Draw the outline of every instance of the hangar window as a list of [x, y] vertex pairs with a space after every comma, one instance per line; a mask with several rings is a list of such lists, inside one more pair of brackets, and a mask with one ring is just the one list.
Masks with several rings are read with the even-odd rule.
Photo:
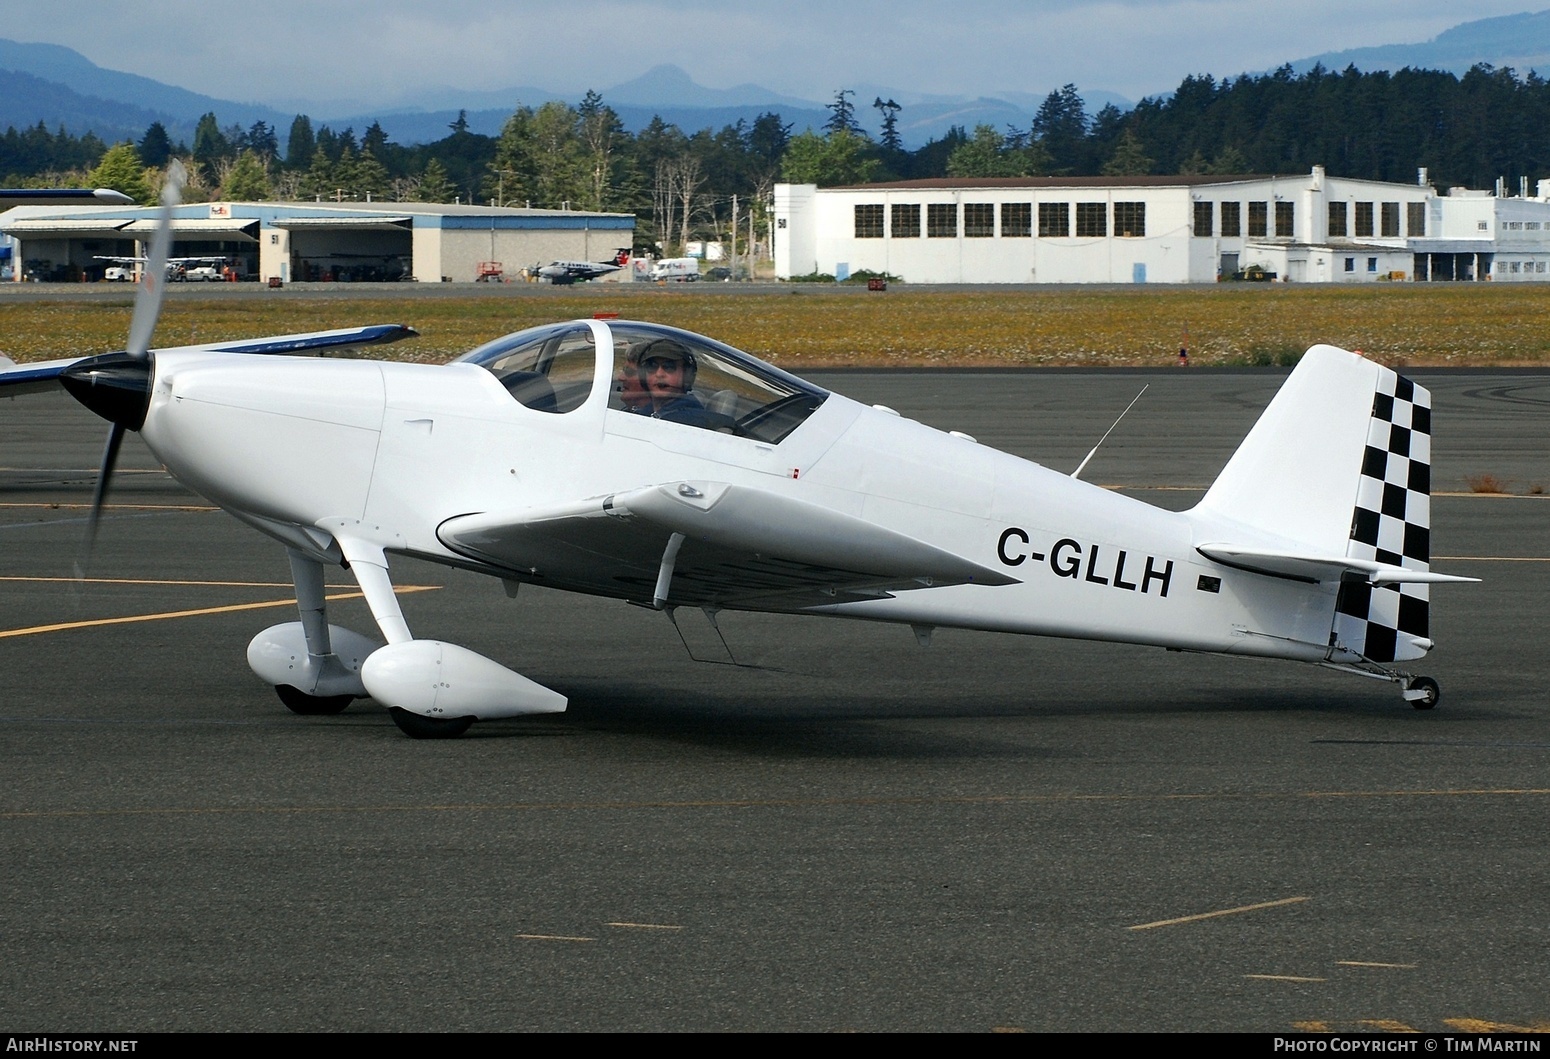
[[927, 236], [933, 238], [956, 238], [958, 234], [958, 212], [956, 202], [945, 204], [927, 204]]
[[1426, 216], [1426, 204], [1422, 202], [1407, 203], [1407, 234], [1411, 237], [1424, 237], [1426, 228], [1425, 220]]
[[1076, 206], [1076, 236], [1081, 237], [1102, 237], [1107, 235], [1106, 203], [1102, 202], [1079, 203]]
[[1114, 202], [1114, 234], [1120, 237], [1144, 237], [1146, 224], [1145, 210], [1147, 205], [1143, 202]]
[[1032, 203], [1004, 203], [1001, 207], [1001, 237], [1031, 237], [1031, 232]]
[[492, 373], [518, 402], [536, 411], [555, 414], [570, 412], [581, 406], [592, 391], [596, 365], [595, 347], [591, 328], [571, 323], [534, 328], [497, 339], [457, 359], [480, 365]]
[[1247, 235], [1251, 237], [1263, 237], [1268, 235], [1268, 201], [1250, 201], [1248, 205], [1248, 220]]
[[1348, 273], [1355, 273], [1355, 257], [1344, 257], [1344, 271]]
[[964, 233], [965, 237], [984, 238], [993, 237], [995, 228], [994, 212], [995, 208], [993, 203], [966, 203], [963, 208], [964, 214]]
[[1344, 238], [1348, 236], [1348, 219], [1347, 202], [1329, 202], [1328, 207], [1328, 237], [1333, 238]]
[[1070, 203], [1039, 203], [1039, 237], [1067, 237], [1071, 234], [1070, 223]]
[[1395, 238], [1400, 236], [1400, 204], [1396, 202], [1384, 202], [1381, 206], [1381, 233], [1383, 237]]
[[1275, 236], [1289, 238], [1294, 235], [1294, 203], [1287, 201], [1277, 201], [1275, 205]]
[[1238, 237], [1242, 235], [1241, 220], [1241, 202], [1223, 202], [1220, 207], [1221, 235], [1225, 237]]
[[1355, 228], [1354, 234], [1358, 237], [1370, 237], [1374, 235], [1374, 211], [1372, 202], [1358, 202], [1354, 204]]
[[859, 204], [854, 207], [854, 230], [856, 238], [882, 238], [884, 234], [884, 207], [880, 204]]
[[893, 238], [918, 238], [920, 234], [921, 211], [919, 204], [894, 204], [891, 208], [891, 234]]
[[1197, 201], [1193, 202], [1193, 234], [1197, 237], [1208, 237], [1213, 235], [1213, 203], [1209, 201]]

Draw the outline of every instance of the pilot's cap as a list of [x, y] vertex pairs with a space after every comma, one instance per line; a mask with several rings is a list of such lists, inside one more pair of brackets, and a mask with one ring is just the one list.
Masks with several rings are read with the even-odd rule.
[[679, 342], [669, 339], [660, 339], [650, 343], [639, 351], [638, 362], [643, 372], [649, 372], [653, 366], [651, 362], [669, 362], [681, 364], [686, 372], [693, 373], [697, 367], [694, 355]]

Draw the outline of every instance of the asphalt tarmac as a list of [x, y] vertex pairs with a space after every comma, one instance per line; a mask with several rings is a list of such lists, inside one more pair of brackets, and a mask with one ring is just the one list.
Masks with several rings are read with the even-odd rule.
[[[1434, 589], [1432, 674], [1444, 690], [1436, 711], [1410, 710], [1393, 686], [1306, 666], [944, 630], [923, 650], [905, 628], [807, 618], [722, 615], [737, 666], [691, 661], [664, 617], [622, 604], [524, 588], [514, 602], [489, 580], [406, 561], [394, 566], [411, 629], [483, 652], [571, 697], [565, 716], [478, 724], [459, 741], [409, 741], [368, 701], [334, 717], [294, 717], [245, 666], [245, 643], [264, 625], [294, 619], [282, 550], [176, 486], [132, 435], [87, 582], [71, 578], [105, 426], [60, 395], [0, 403], [0, 1029], [13, 1032], [205, 1030], [1464, 1030], [1549, 1026], [1550, 749], [1544, 657], [1550, 571], [1550, 465], [1550, 374], [1415, 372], [1435, 394], [1435, 566], [1486, 581]], [[840, 391], [1069, 471], [1141, 387], [1150, 388], [1083, 475], [1170, 508], [1194, 503], [1285, 375], [1270, 371], [815, 375]], [[1488, 473], [1518, 495], [1472, 495], [1467, 479]], [[343, 601], [333, 619], [369, 632], [362, 604]]]

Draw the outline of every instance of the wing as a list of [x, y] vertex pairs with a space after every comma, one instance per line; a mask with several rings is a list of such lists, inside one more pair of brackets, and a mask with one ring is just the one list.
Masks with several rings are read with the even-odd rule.
[[[273, 354], [339, 353], [358, 347], [392, 342], [417, 335], [416, 331], [404, 325], [373, 325], [364, 327], [251, 339], [184, 347], [178, 349], [251, 354]], [[52, 389], [64, 370], [83, 358], [69, 358], [17, 365], [8, 358], [0, 356], [0, 396], [15, 396]]]
[[84, 206], [110, 206], [134, 204], [134, 200], [127, 195], [110, 189], [0, 189], [0, 209], [8, 209], [14, 206], [27, 205]]
[[437, 536], [452, 550], [539, 583], [637, 600], [661, 599], [670, 605], [743, 606], [790, 610], [941, 585], [1008, 585], [1017, 580], [930, 544], [844, 513], [752, 487], [695, 481], [654, 486], [548, 509], [463, 515], [442, 523]]

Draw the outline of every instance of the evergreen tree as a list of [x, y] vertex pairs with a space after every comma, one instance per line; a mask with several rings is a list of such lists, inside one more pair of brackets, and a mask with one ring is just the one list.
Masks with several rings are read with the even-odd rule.
[[193, 148], [193, 159], [207, 178], [213, 176], [216, 162], [229, 156], [231, 148], [229, 139], [220, 129], [215, 114], [211, 112], [202, 116], [196, 126]]
[[1083, 102], [1074, 84], [1068, 83], [1058, 90], [1049, 94], [1035, 115], [1032, 130], [1050, 156], [1054, 173], [1078, 172], [1082, 167], [1084, 142], [1088, 131], [1088, 123]]
[[328, 156], [324, 148], [320, 145], [314, 149], [311, 164], [302, 181], [301, 188], [302, 197], [309, 199], [333, 199], [339, 187], [337, 182], [334, 163]]
[[855, 93], [847, 88], [837, 91], [835, 101], [825, 106], [832, 114], [823, 127], [830, 133], [842, 132], [861, 137], [865, 135], [855, 117], [854, 105], [849, 98]]
[[1126, 129], [1122, 134], [1114, 153], [1101, 169], [1102, 176], [1126, 176], [1145, 175], [1150, 173], [1154, 163], [1153, 159], [1146, 155], [1143, 145], [1131, 130]]
[[451, 202], [456, 190], [448, 177], [447, 171], [440, 161], [432, 158], [426, 165], [421, 178], [418, 192], [420, 201], [431, 203], [440, 203]]
[[299, 168], [310, 163], [316, 148], [316, 143], [310, 119], [304, 115], [297, 115], [292, 123], [287, 143], [286, 163], [289, 168]]
[[894, 153], [903, 152], [902, 140], [897, 129], [898, 115], [902, 107], [891, 98], [885, 102], [879, 97], [874, 98], [873, 107], [882, 114], [879, 144], [886, 152]]
[[221, 189], [221, 197], [233, 201], [264, 201], [269, 199], [273, 192], [266, 168], [263, 162], [254, 150], [246, 150], [238, 157]]
[[126, 142], [118, 144], [107, 150], [98, 166], [92, 170], [87, 179], [92, 186], [112, 189], [124, 193], [142, 205], [151, 205], [157, 201], [157, 194], [145, 177], [144, 167], [133, 145]]
[[144, 136], [138, 145], [138, 155], [142, 165], [159, 168], [165, 166], [172, 153], [172, 144], [165, 128], [160, 121], [155, 121], [148, 127]]
[[356, 200], [383, 200], [387, 195], [389, 184], [389, 178], [386, 170], [369, 149], [363, 149], [359, 155], [355, 157], [349, 186]]

